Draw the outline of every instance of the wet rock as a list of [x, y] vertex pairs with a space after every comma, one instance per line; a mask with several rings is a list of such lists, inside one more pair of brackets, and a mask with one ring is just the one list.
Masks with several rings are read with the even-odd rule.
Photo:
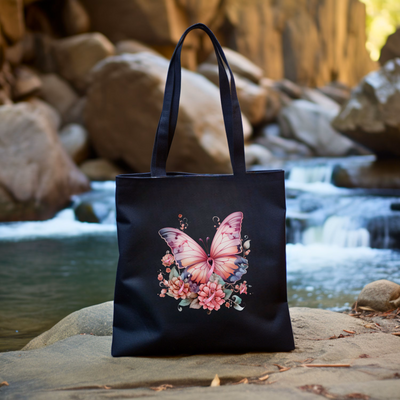
[[64, 118], [73, 105], [78, 101], [78, 96], [69, 84], [69, 83], [57, 75], [55, 74], [44, 74], [40, 76], [41, 82], [41, 88], [40, 97], [55, 108], [60, 114]]
[[[161, 112], [168, 61], [161, 57], [148, 53], [137, 53], [111, 57], [96, 66], [93, 72], [93, 82], [89, 90], [85, 114], [86, 125], [95, 148], [99, 156], [111, 160], [122, 160], [134, 170], [140, 172], [149, 171], [152, 150], [157, 126]], [[201, 75], [183, 69], [182, 74], [182, 89], [178, 122], [174, 140], [168, 160], [168, 169], [178, 171], [219, 173], [231, 171], [230, 161], [220, 103], [220, 97], [218, 88]], [[251, 134], [251, 128], [246, 118], [243, 116], [245, 139]]]
[[396, 211], [400, 211], [400, 203], [392, 203], [391, 206], [391, 210]]
[[371, 218], [368, 222], [367, 228], [370, 234], [370, 246], [374, 248], [395, 249], [400, 249], [400, 215], [390, 215], [375, 217]]
[[367, 307], [373, 310], [378, 311], [387, 311], [395, 309], [400, 307], [400, 285], [396, 283], [383, 279], [381, 280], [375, 281], [368, 284], [363, 288], [359, 295], [355, 304], [355, 308], [363, 307]]
[[341, 187], [354, 188], [377, 189], [400, 189], [400, 160], [371, 160], [369, 158], [364, 161], [349, 163], [345, 163], [335, 166], [332, 176], [332, 183], [337, 186]]
[[[237, 75], [235, 78], [235, 82], [237, 90], [238, 99], [240, 104], [241, 110], [248, 119], [251, 124], [256, 125], [264, 119], [267, 106], [268, 94], [267, 90], [247, 79]], [[219, 79], [218, 66], [210, 63], [203, 63], [198, 67], [197, 72], [204, 76], [217, 86], [219, 86]]]
[[288, 79], [281, 79], [283, 80], [276, 81], [274, 85], [276, 89], [284, 93], [288, 96], [293, 99], [300, 99], [302, 96], [303, 92], [301, 87]]
[[380, 70], [372, 72], [366, 76], [361, 82], [352, 92], [350, 100], [343, 106], [341, 111], [332, 123], [333, 127], [355, 141], [368, 148], [381, 158], [399, 157], [400, 151], [400, 57], [386, 63]]
[[83, 192], [89, 189], [89, 183], [85, 176], [78, 170], [64, 150], [57, 136], [56, 121], [51, 117], [50, 106], [46, 107], [38, 101], [29, 103], [0, 106], [0, 221], [32, 220], [43, 220], [51, 217], [68, 203], [72, 194]]
[[56, 342], [72, 336], [85, 334], [99, 336], [112, 336], [113, 301], [109, 301], [101, 304], [81, 309], [67, 316], [50, 329], [32, 340], [22, 349], [25, 350], [32, 350], [42, 348], [50, 345]]
[[56, 109], [49, 104], [37, 98], [30, 98], [27, 102], [34, 106], [35, 111], [37, 115], [41, 115], [44, 119], [42, 120], [51, 126], [51, 129], [57, 132], [61, 125], [61, 118], [59, 114]]
[[281, 110], [280, 117], [287, 125], [289, 129], [288, 135], [290, 139], [295, 139], [305, 144], [318, 156], [342, 156], [350, 154], [355, 151], [355, 147], [352, 141], [338, 133], [331, 127], [330, 122], [336, 116], [336, 111], [329, 110], [317, 104], [304, 100], [294, 100], [289, 106], [285, 107]]
[[84, 113], [87, 101], [87, 97], [81, 97], [76, 103], [72, 105], [72, 106], [67, 112], [64, 117], [64, 123], [68, 124], [69, 123], [74, 123], [79, 124], [85, 126], [85, 120]]
[[256, 142], [266, 147], [272, 152], [274, 156], [281, 158], [285, 158], [289, 159], [294, 158], [298, 158], [311, 157], [313, 154], [309, 147], [295, 140], [290, 139], [286, 139], [280, 136], [280, 128], [278, 124], [270, 124], [265, 127], [262, 131], [262, 136], [257, 138]]
[[336, 114], [340, 111], [340, 107], [338, 103], [327, 96], [321, 92], [315, 89], [309, 88], [304, 87], [303, 89], [302, 87], [302, 98], [309, 101], [319, 105], [324, 108], [331, 111], [336, 113]]
[[13, 43], [19, 41], [23, 36], [25, 32], [24, 13], [24, 5], [23, 0], [2, 0], [0, 3], [0, 23], [3, 32], [7, 39]]
[[136, 40], [130, 39], [128, 40], [119, 41], [115, 46], [116, 46], [116, 54], [118, 55], [126, 53], [133, 54], [141, 52], [149, 52], [160, 56], [160, 54], [156, 51], [150, 47]]
[[72, 35], [76, 35], [88, 32], [90, 28], [90, 19], [85, 9], [79, 0], [66, 0], [63, 5], [62, 11], [62, 15], [63, 25], [65, 32], [68, 36]]
[[342, 105], [350, 98], [351, 90], [345, 85], [338, 83], [332, 82], [329, 84], [318, 88], [319, 91], [333, 100], [340, 105]]
[[282, 107], [282, 104], [286, 104], [284, 103], [286, 102], [282, 101], [280, 93], [273, 89], [268, 89], [267, 92], [268, 93], [267, 98], [267, 105], [265, 113], [264, 121], [267, 122], [275, 121]]
[[38, 76], [33, 70], [28, 67], [24, 66], [20, 66], [14, 69], [14, 73], [15, 79], [13, 87], [13, 98], [16, 100], [20, 99], [36, 94], [41, 88], [41, 81]]
[[[176, 399], [177, 393], [175, 387], [179, 385], [179, 396], [183, 398], [206, 397], [211, 400], [224, 398], [281, 399], [297, 400], [318, 398], [315, 394], [304, 390], [305, 386], [321, 385], [330, 394], [340, 393], [342, 397], [355, 398], [355, 390], [359, 398], [376, 398], [389, 399], [396, 398], [400, 385], [396, 376], [398, 372], [399, 338], [379, 331], [373, 333], [359, 320], [346, 315], [318, 309], [296, 308], [290, 309], [297, 350], [287, 353], [259, 353], [231, 355], [198, 355], [174, 357], [136, 357], [112, 358], [110, 354], [111, 336], [101, 336], [89, 335], [91, 326], [102, 328], [111, 325], [111, 302], [76, 313], [73, 320], [64, 319], [58, 327], [64, 330], [59, 332], [60, 340], [50, 345], [31, 351], [17, 351], [0, 354], [0, 376], [10, 384], [1, 388], [6, 397], [23, 398], [48, 398], [53, 397], [65, 399], [81, 398], [86, 399], [95, 397], [100, 399], [150, 396], [149, 387], [157, 387], [168, 382], [173, 387], [156, 394], [158, 398]], [[351, 364], [351, 368], [303, 368], [303, 363], [326, 364]], [[217, 372], [221, 382], [221, 387], [208, 387]], [[234, 385], [225, 383], [236, 383], [246, 378], [250, 383]], [[290, 368], [284, 372], [280, 372], [276, 364]], [[257, 378], [267, 374], [265, 382]], [[327, 340], [341, 335], [345, 336], [335, 340]], [[348, 334], [343, 329], [357, 333]], [[45, 342], [43, 336], [39, 346]], [[45, 339], [51, 340], [52, 334]], [[365, 369], [369, 378], [365, 378]]]
[[[258, 83], [262, 79], [264, 74], [262, 69], [241, 54], [235, 51], [225, 47], [222, 48], [233, 73], [237, 74], [244, 78], [246, 78], [255, 83]], [[217, 61], [216, 57], [215, 52], [212, 52], [206, 62], [212, 64], [217, 65]]]
[[83, 126], [76, 124], [69, 124], [65, 125], [59, 133], [60, 140], [64, 148], [67, 152], [69, 156], [73, 159], [75, 163], [79, 165], [88, 158], [90, 153], [89, 142], [88, 134], [86, 130]]
[[382, 47], [380, 55], [379, 62], [382, 65], [386, 64], [387, 61], [400, 57], [400, 28], [398, 28], [394, 33], [388, 36], [385, 45]]
[[80, 165], [81, 171], [91, 180], [96, 181], [100, 181], [115, 180], [116, 176], [125, 172], [125, 171], [108, 160], [104, 159], [92, 159], [86, 161]]
[[259, 144], [253, 143], [255, 144], [245, 145], [245, 152], [246, 166], [249, 167], [256, 164], [259, 165], [266, 165], [275, 159], [270, 150], [263, 146]]
[[103, 35], [99, 33], [87, 33], [85, 34], [77, 35], [56, 41], [53, 48], [58, 71], [60, 75], [75, 86], [79, 90], [83, 90], [87, 87], [88, 81], [88, 76], [91, 69], [100, 61], [115, 54], [115, 49], [112, 43]]
[[79, 196], [79, 198], [76, 198], [73, 206], [75, 217], [79, 222], [96, 223], [115, 225], [116, 216], [115, 215], [115, 199], [113, 195], [115, 189], [111, 189], [111, 191], [102, 191], [92, 190], [92, 191]]

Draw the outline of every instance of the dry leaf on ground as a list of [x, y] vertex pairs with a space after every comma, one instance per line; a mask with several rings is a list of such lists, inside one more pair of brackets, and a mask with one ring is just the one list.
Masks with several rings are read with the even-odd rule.
[[157, 392], [160, 391], [167, 390], [169, 388], [173, 388], [173, 385], [169, 384], [165, 384], [161, 385], [157, 387], [151, 387], [149, 388]]
[[290, 367], [285, 367], [278, 364], [273, 364], [274, 366], [278, 367], [279, 371], [280, 372], [284, 372], [291, 369]]
[[267, 380], [269, 377], [269, 375], [267, 374], [265, 375], [264, 375], [258, 378], [258, 380], [263, 381]]
[[216, 374], [210, 385], [212, 387], [220, 386], [220, 380], [218, 376], [218, 374]]

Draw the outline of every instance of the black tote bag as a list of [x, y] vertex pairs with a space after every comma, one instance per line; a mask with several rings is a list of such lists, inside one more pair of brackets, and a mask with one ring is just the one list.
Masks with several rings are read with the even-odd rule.
[[[222, 49], [212, 32], [203, 24], [195, 24], [187, 29], [180, 40], [171, 59], [167, 77], [162, 114], [158, 125], [151, 164], [151, 172], [120, 175], [116, 178], [116, 198], [119, 259], [115, 291], [112, 350], [112, 356], [131, 356], [288, 351], [295, 349], [287, 301], [285, 243], [285, 206], [284, 173], [280, 170], [246, 172], [242, 120], [233, 75]], [[166, 173], [166, 163], [178, 117], [181, 77], [180, 57], [183, 40], [190, 31], [197, 28], [206, 31], [213, 43], [219, 66], [221, 101], [233, 172], [232, 175], [202, 175], [177, 172]], [[230, 82], [225, 69], [229, 70]]]

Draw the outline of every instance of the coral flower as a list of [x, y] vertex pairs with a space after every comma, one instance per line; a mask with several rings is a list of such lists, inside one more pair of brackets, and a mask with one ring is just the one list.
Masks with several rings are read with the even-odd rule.
[[247, 294], [247, 283], [245, 280], [244, 282], [240, 284], [240, 294], [245, 293], [243, 294]]
[[210, 281], [206, 284], [201, 284], [199, 290], [198, 295], [198, 299], [201, 306], [203, 306], [203, 309], [207, 309], [211, 311], [214, 310], [219, 310], [221, 305], [225, 302], [224, 298], [226, 294], [223, 292], [221, 284], [219, 284]]
[[168, 253], [164, 256], [163, 256], [161, 260], [163, 265], [166, 267], [167, 267], [171, 266], [174, 262], [174, 256], [172, 254]]
[[158, 280], [161, 281], [163, 280], [163, 276], [160, 272], [158, 275]]
[[166, 273], [170, 273], [171, 271], [171, 269], [170, 268], [166, 268]]
[[169, 282], [169, 293], [172, 294], [175, 299], [186, 299], [190, 294], [190, 292], [189, 283], [185, 282], [179, 277], [173, 277]]

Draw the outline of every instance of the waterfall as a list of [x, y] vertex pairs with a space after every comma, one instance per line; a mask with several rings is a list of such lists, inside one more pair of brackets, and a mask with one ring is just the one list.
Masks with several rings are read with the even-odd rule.
[[303, 233], [302, 238], [302, 243], [306, 245], [319, 243], [333, 246], [344, 247], [370, 247], [370, 235], [367, 229], [362, 227], [356, 227], [353, 221], [348, 217], [330, 216], [322, 226], [315, 226], [307, 228]]
[[325, 183], [330, 183], [332, 177], [333, 167], [330, 165], [311, 165], [309, 166], [293, 166], [290, 171], [288, 179], [290, 182], [303, 183], [303, 184], [320, 182]]

